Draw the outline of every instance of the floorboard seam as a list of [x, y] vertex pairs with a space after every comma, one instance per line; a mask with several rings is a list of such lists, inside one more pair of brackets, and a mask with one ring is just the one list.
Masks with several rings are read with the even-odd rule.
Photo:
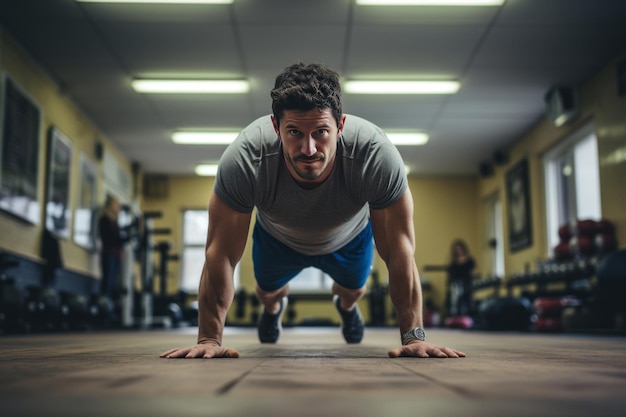
[[431, 376], [427, 374], [416, 371], [397, 362], [396, 365], [410, 372], [415, 375], [419, 376], [439, 386], [451, 391], [456, 394], [467, 399], [479, 399], [480, 395], [465, 388], [455, 385], [442, 382]]
[[237, 377], [229, 381], [216, 390], [216, 396], [222, 396], [227, 394], [238, 384], [248, 375], [264, 362], [260, 362], [259, 364], [248, 370], [243, 373]]

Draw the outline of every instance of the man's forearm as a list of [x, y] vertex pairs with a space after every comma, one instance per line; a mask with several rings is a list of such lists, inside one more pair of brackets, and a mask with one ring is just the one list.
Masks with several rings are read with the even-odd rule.
[[232, 268], [207, 268], [205, 263], [199, 288], [198, 303], [198, 343], [203, 343], [213, 341], [221, 344], [227, 314], [234, 296], [234, 288], [232, 278]]
[[415, 327], [423, 327], [421, 285], [417, 268], [414, 264], [413, 266], [401, 268], [390, 268], [389, 288], [391, 300], [396, 310], [398, 318], [398, 324], [401, 332], [404, 332]]

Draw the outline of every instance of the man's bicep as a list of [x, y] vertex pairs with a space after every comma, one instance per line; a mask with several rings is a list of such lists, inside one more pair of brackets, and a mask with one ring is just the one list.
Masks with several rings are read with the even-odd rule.
[[207, 238], [207, 256], [211, 251], [213, 255], [222, 256], [227, 256], [233, 265], [237, 263], [241, 257], [246, 244], [251, 217], [251, 213], [245, 213], [239, 212], [231, 208], [225, 203], [215, 194], [213, 194], [209, 206], [209, 224]]
[[377, 248], [379, 252], [384, 259], [390, 254], [396, 252], [403, 247], [413, 252], [415, 243], [413, 216], [413, 203], [411, 194], [408, 188], [401, 198], [387, 208], [375, 210], [371, 210], [371, 217], [373, 230]]

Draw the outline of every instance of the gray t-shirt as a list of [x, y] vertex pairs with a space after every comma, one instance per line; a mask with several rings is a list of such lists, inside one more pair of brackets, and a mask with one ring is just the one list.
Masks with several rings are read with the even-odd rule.
[[403, 195], [408, 185], [403, 162], [399, 153], [379, 127], [359, 117], [347, 115], [343, 132], [338, 141], [336, 160], [331, 174], [324, 183], [313, 189], [305, 189], [299, 186], [287, 171], [282, 151], [282, 145], [274, 130], [269, 114], [258, 119], [245, 128], [226, 150], [220, 160], [214, 191], [231, 209], [247, 214], [257, 207], [257, 222], [272, 236], [300, 253], [312, 256], [331, 253], [346, 245], [365, 228], [369, 220], [369, 208], [380, 209], [388, 207]]

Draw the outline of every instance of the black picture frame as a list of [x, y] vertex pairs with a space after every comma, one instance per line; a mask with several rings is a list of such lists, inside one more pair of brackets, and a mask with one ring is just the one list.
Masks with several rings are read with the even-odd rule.
[[39, 159], [42, 118], [40, 106], [33, 100], [5, 73], [2, 77], [2, 110], [0, 114], [2, 129], [0, 139], [0, 209], [14, 216], [18, 219], [36, 225], [41, 222], [41, 203], [39, 199]]
[[98, 209], [97, 195], [97, 188], [98, 172], [95, 163], [83, 153], [80, 153], [79, 178], [77, 201], [74, 219], [74, 225], [73, 238], [76, 245], [91, 251], [95, 251], [95, 233], [96, 213]]
[[55, 235], [60, 238], [69, 238], [72, 221], [72, 211], [70, 203], [71, 177], [73, 149], [73, 145], [70, 139], [57, 128], [53, 126], [49, 128], [48, 139], [47, 178], [45, 206], [45, 221], [46, 229]]
[[532, 245], [532, 221], [529, 180], [528, 159], [523, 159], [512, 168], [506, 174], [507, 211], [508, 217], [509, 243], [510, 251], [515, 252]]

